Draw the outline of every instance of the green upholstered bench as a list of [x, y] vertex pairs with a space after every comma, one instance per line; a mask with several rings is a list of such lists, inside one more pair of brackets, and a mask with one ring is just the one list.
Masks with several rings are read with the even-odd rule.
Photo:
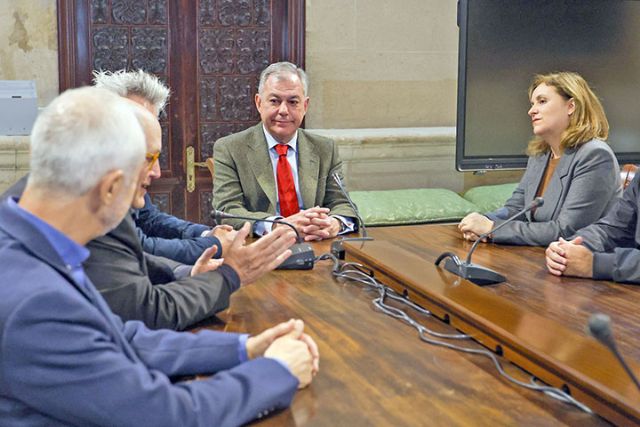
[[477, 212], [484, 213], [493, 211], [503, 206], [516, 188], [518, 184], [516, 183], [507, 183], [508, 184], [478, 186], [470, 189], [465, 192], [462, 197], [477, 206]]
[[350, 194], [354, 202], [358, 207], [365, 225], [372, 226], [407, 225], [434, 222], [457, 221], [467, 214], [476, 210], [475, 205], [463, 198], [455, 192], [445, 189], [430, 189], [415, 189], [372, 191], [352, 191]]
[[480, 187], [468, 190], [463, 197], [451, 190], [434, 188], [420, 189], [387, 190], [369, 191], [353, 191], [349, 193], [358, 208], [366, 226], [385, 226], [458, 221], [471, 212], [485, 212], [493, 210], [503, 205], [517, 184], [505, 184]]

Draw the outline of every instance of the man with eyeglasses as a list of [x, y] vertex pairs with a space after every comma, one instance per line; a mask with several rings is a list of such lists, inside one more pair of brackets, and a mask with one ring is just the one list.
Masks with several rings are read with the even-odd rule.
[[[146, 193], [144, 206], [133, 213], [137, 232], [145, 252], [165, 257], [186, 264], [194, 264], [204, 251], [215, 244], [218, 248], [215, 258], [223, 256], [224, 247], [230, 237], [228, 233], [232, 228], [226, 225], [213, 228], [203, 224], [192, 223], [162, 211], [153, 203], [150, 196]], [[141, 70], [129, 71], [123, 70], [113, 72], [107, 71], [94, 71], [94, 83], [96, 87], [103, 88], [129, 99], [141, 105], [157, 118], [163, 110], [169, 100], [170, 90], [158, 77]], [[158, 167], [157, 176], [153, 179], [159, 178], [160, 170]]]
[[[145, 253], [136, 232], [132, 215], [127, 215], [119, 225], [108, 233], [89, 242], [87, 246], [92, 254], [84, 264], [86, 272], [114, 312], [125, 320], [140, 320], [153, 329], [163, 328], [183, 330], [203, 320], [228, 307], [230, 295], [243, 284], [250, 283], [266, 272], [272, 270], [291, 254], [288, 248], [296, 241], [293, 232], [284, 230], [245, 246], [245, 238], [250, 232], [249, 224], [237, 232], [233, 232], [227, 241], [223, 259], [212, 259], [218, 248], [213, 246], [205, 250], [193, 266], [181, 264], [170, 260]], [[157, 119], [150, 115], [143, 123], [146, 142], [146, 163], [131, 205], [134, 210], [144, 207], [147, 190], [153, 180], [160, 176], [160, 168], [157, 160], [162, 148], [161, 128]]]
[[[184, 330], [228, 307], [231, 294], [243, 284], [251, 283], [263, 274], [275, 268], [290, 255], [289, 247], [296, 241], [293, 233], [283, 226], [278, 232], [245, 246], [245, 240], [251, 229], [248, 224], [237, 232], [229, 232], [220, 244], [224, 249], [224, 259], [212, 259], [220, 249], [217, 244], [205, 250], [193, 266], [183, 264], [145, 253], [141, 244], [132, 215], [127, 215], [120, 224], [108, 233], [89, 242], [90, 257], [83, 264], [87, 274], [114, 312], [124, 320], [141, 320], [151, 329], [165, 329]], [[161, 129], [157, 118], [146, 117], [143, 124], [147, 147], [146, 162], [131, 207], [138, 210], [144, 207], [147, 190], [153, 180], [161, 176], [158, 160], [162, 147]], [[27, 178], [23, 178], [0, 197], [14, 196], [19, 197], [24, 189]], [[126, 97], [130, 102], [140, 105], [157, 116], [145, 98], [131, 94]]]

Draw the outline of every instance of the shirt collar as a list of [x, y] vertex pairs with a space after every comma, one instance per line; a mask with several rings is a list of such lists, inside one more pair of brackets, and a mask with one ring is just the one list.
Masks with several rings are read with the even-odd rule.
[[[279, 142], [275, 140], [275, 139], [268, 131], [263, 122], [262, 127], [268, 146], [269, 150], [273, 149]], [[298, 132], [297, 130], [291, 140], [286, 143], [295, 152], [297, 152], [297, 140]]]
[[13, 210], [21, 218], [35, 227], [39, 232], [43, 234], [60, 257], [64, 263], [70, 266], [75, 267], [80, 265], [88, 258], [90, 253], [88, 249], [70, 239], [64, 234], [57, 230], [47, 223], [29, 212], [18, 205], [16, 198], [9, 198], [8, 203], [9, 209]]

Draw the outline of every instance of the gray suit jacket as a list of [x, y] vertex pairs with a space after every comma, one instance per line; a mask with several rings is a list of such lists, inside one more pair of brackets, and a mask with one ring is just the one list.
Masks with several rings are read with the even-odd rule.
[[[243, 131], [220, 139], [215, 144], [214, 149], [215, 171], [213, 203], [216, 209], [232, 214], [260, 219], [275, 215], [277, 203], [277, 189], [262, 123]], [[353, 218], [356, 228], [358, 224], [355, 214], [331, 176], [336, 171], [342, 176], [342, 163], [339, 157], [337, 147], [332, 140], [298, 129], [298, 166], [300, 190], [303, 201], [303, 209], [318, 206], [329, 208], [332, 214]], [[226, 220], [235, 227], [241, 226], [244, 221], [234, 220]]]
[[[618, 163], [612, 150], [604, 141], [592, 140], [575, 149], [569, 149], [565, 151], [543, 195], [545, 205], [507, 225], [493, 234], [493, 242], [521, 245], [544, 246], [561, 237], [567, 238], [573, 235], [577, 230], [590, 224], [603, 217], [622, 193]], [[518, 186], [504, 207], [487, 215], [498, 226], [507, 218], [515, 214], [534, 199], [543, 176], [550, 154], [530, 157], [524, 176]]]
[[230, 296], [240, 285], [238, 276], [232, 268], [224, 265], [213, 271], [190, 277], [177, 278], [174, 272], [180, 264], [167, 259], [144, 253], [135, 230], [135, 225], [131, 215], [127, 215], [119, 225], [107, 234], [89, 242], [87, 247], [90, 251], [90, 257], [84, 264], [86, 273], [107, 302], [113, 312], [125, 320], [140, 320], [153, 329], [164, 328], [182, 330], [228, 307]]

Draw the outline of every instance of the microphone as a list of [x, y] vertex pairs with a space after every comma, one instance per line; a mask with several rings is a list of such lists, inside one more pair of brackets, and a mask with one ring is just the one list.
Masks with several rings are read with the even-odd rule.
[[350, 241], [366, 241], [375, 240], [371, 237], [369, 237], [363, 220], [356, 205], [351, 198], [343, 184], [342, 180], [337, 172], [333, 172], [332, 177], [338, 187], [341, 193], [347, 200], [356, 215], [357, 218], [362, 229], [362, 237], [352, 237], [342, 238], [331, 243], [331, 253], [337, 258], [343, 260], [345, 259], [345, 251], [343, 246], [343, 242]]
[[279, 225], [282, 224], [291, 228], [296, 233], [296, 243], [289, 248], [292, 252], [291, 256], [275, 269], [290, 270], [308, 270], [313, 268], [315, 259], [315, 254], [312, 248], [308, 243], [304, 243], [297, 229], [290, 223], [280, 220], [258, 219], [230, 214], [214, 209], [210, 215], [215, 219], [216, 223], [221, 223], [223, 219], [235, 219], [246, 220], [254, 222], [266, 222]]
[[591, 335], [610, 350], [618, 360], [628, 375], [633, 381], [638, 389], [640, 390], [640, 383], [618, 350], [616, 344], [611, 328], [611, 321], [609, 316], [601, 313], [595, 313], [589, 318], [588, 325], [588, 329]]
[[494, 271], [471, 262], [471, 258], [473, 253], [480, 242], [491, 234], [498, 230], [518, 217], [533, 209], [543, 205], [545, 200], [541, 197], [537, 197], [521, 210], [490, 231], [479, 236], [472, 246], [464, 263], [456, 255], [451, 252], [446, 252], [440, 255], [434, 263], [437, 267], [443, 259], [447, 258], [444, 268], [453, 273], [476, 284], [481, 286], [504, 282], [507, 279], [502, 275]]

